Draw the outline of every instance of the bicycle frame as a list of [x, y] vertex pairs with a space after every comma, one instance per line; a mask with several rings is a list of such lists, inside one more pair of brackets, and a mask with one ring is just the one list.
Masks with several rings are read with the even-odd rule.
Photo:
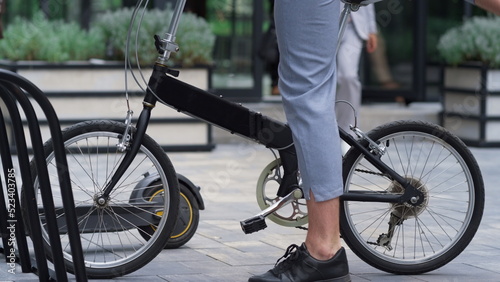
[[[155, 72], [159, 72], [160, 80], [154, 83], [155, 95], [148, 93], [145, 100], [150, 104], [157, 99], [162, 103], [172, 107], [182, 112], [239, 135], [255, 141], [269, 148], [278, 150], [284, 169], [283, 181], [280, 185], [278, 196], [283, 197], [292, 191], [297, 182], [297, 161], [290, 128], [286, 125], [261, 114], [248, 109], [239, 104], [233, 103], [206, 91], [197, 88], [164, 74], [161, 70], [155, 69]], [[404, 178], [380, 161], [378, 157], [358, 142], [349, 134], [340, 128], [339, 132], [342, 139], [351, 146], [357, 149], [378, 169], [390, 178], [400, 183], [406, 188], [404, 195], [386, 195], [348, 192], [343, 195], [343, 200], [351, 200], [385, 202], [403, 203], [420, 194], [418, 190], [410, 185]], [[415, 189], [415, 193], [410, 192]]]
[[[249, 109], [239, 104], [228, 101], [223, 98], [173, 78], [179, 73], [168, 68], [165, 63], [171, 52], [175, 52], [177, 46], [174, 41], [177, 26], [186, 0], [181, 0], [177, 3], [171, 23], [171, 28], [165, 39], [159, 42], [157, 37], [157, 46], [162, 45], [163, 54], [158, 59], [154, 67], [143, 103], [143, 109], [137, 122], [137, 131], [131, 140], [141, 140], [145, 135], [152, 111], [158, 101], [179, 111], [241, 136], [252, 140], [269, 148], [278, 150], [284, 172], [277, 195], [284, 198], [298, 188], [298, 164], [291, 131], [288, 125]], [[345, 193], [340, 197], [345, 201], [354, 201], [400, 203], [410, 202], [415, 204], [424, 198], [422, 193], [403, 177], [390, 168], [379, 159], [380, 156], [372, 146], [377, 144], [361, 133], [362, 138], [368, 140], [369, 146], [365, 147], [345, 131], [339, 128], [340, 137], [348, 144], [360, 151], [362, 155], [384, 175], [390, 179], [399, 183], [404, 187], [404, 194], [400, 194], [351, 191]], [[140, 142], [133, 142], [120, 166], [106, 187], [101, 198], [105, 200], [139, 150]], [[339, 34], [342, 35], [345, 28], [345, 23], [350, 11], [359, 8], [358, 4], [346, 3], [341, 16], [341, 29]]]

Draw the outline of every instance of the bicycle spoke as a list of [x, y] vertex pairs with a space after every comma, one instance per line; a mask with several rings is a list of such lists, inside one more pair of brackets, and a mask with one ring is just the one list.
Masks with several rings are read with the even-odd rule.
[[[119, 123], [104, 121], [97, 121], [93, 123], [83, 123], [71, 129], [75, 134], [66, 135], [65, 143], [71, 186], [63, 189], [72, 189], [73, 198], [77, 215], [77, 220], [85, 263], [89, 277], [103, 278], [112, 277], [133, 271], [144, 264], [140, 261], [150, 261], [165, 245], [174, 227], [177, 211], [171, 208], [172, 197], [170, 185], [173, 185], [176, 176], [164, 152], [156, 143], [149, 141], [141, 146], [139, 152], [111, 192], [108, 198], [102, 198], [102, 190], [111, 178], [126, 155], [116, 148], [125, 127]], [[73, 265], [69, 240], [62, 202], [61, 188], [56, 180], [50, 182], [54, 182], [53, 197], [60, 230], [60, 236], [67, 268], [71, 271]], [[47, 167], [52, 178], [56, 178], [58, 174], [53, 151], [47, 155]], [[38, 216], [43, 227], [41, 235], [49, 245], [48, 235], [44, 220], [45, 215], [42, 208]], [[143, 185], [142, 181], [148, 175], [158, 175], [159, 184]], [[38, 180], [34, 181], [37, 197], [41, 198]], [[112, 131], [103, 131], [102, 128], [112, 128]]]
[[[421, 193], [416, 202], [394, 203], [369, 203], [354, 201], [347, 201], [343, 203], [342, 229], [348, 229], [344, 233], [347, 242], [361, 258], [373, 265], [387, 271], [398, 273], [417, 273], [438, 267], [447, 262], [439, 258], [445, 256], [456, 256], [466, 245], [455, 243], [468, 233], [475, 232], [477, 225], [471, 227], [475, 204], [483, 205], [483, 201], [477, 203], [474, 191], [482, 192], [482, 186], [474, 183], [474, 177], [481, 176], [477, 166], [469, 167], [463, 157], [472, 158], [466, 146], [459, 144], [459, 140], [440, 131], [436, 127], [416, 122], [402, 122], [380, 128], [375, 134], [380, 134], [376, 141], [385, 146], [384, 154], [379, 159], [404, 178]], [[405, 188], [400, 184], [387, 178], [384, 174], [380, 172], [357, 151], [352, 151], [345, 156], [344, 164], [347, 169], [344, 173], [346, 191], [360, 195], [364, 192], [377, 193], [384, 195], [392, 194], [403, 195]], [[449, 145], [451, 140], [456, 145]], [[408, 130], [411, 126], [415, 131]], [[408, 266], [404, 269], [398, 266]], [[461, 155], [460, 150], [466, 152]], [[469, 234], [467, 240], [472, 238]]]

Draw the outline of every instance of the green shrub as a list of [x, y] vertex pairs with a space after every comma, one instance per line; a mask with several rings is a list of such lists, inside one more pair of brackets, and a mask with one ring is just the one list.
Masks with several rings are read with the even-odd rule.
[[[52, 62], [87, 60], [93, 58], [113, 60], [124, 60], [127, 33], [132, 15], [133, 9], [124, 8], [113, 12], [107, 12], [93, 22], [89, 31], [82, 30], [76, 23], [68, 23], [60, 21], [49, 21], [40, 13], [36, 14], [31, 21], [18, 17], [12, 23], [8, 25], [4, 33], [4, 39], [0, 40], [0, 58], [14, 61], [25, 60], [38, 60]], [[187, 67], [195, 65], [204, 65], [212, 63], [212, 52], [215, 41], [215, 37], [206, 21], [190, 13], [185, 13], [180, 20], [176, 42], [180, 45], [180, 51], [172, 55], [170, 63], [174, 65]], [[138, 20], [142, 17], [141, 29], [138, 38], [133, 30], [129, 50], [134, 63], [136, 42], [140, 65], [152, 65], [158, 55], [154, 44], [153, 35], [157, 34], [162, 38], [170, 22], [172, 11], [167, 10], [163, 11], [155, 9], [138, 15]]]
[[75, 23], [67, 23], [60, 21], [47, 21], [41, 12], [34, 16], [32, 21], [28, 21], [22, 18], [16, 18], [13, 23], [9, 24], [6, 29], [4, 35], [4, 39], [0, 40], [0, 58], [14, 61], [23, 60], [41, 60], [51, 62], [61, 62], [71, 60], [86, 60], [90, 58], [104, 58], [105, 50], [104, 38], [100, 30], [94, 29], [87, 31], [83, 30]]
[[[190, 13], [185, 13], [182, 17], [178, 29], [176, 41], [180, 48], [180, 51], [172, 55], [170, 63], [174, 65], [188, 67], [188, 66], [210, 64], [212, 63], [212, 52], [215, 41], [215, 37], [206, 21]], [[131, 35], [129, 50], [129, 55], [133, 58], [135, 58], [136, 47], [140, 64], [152, 64], [158, 55], [154, 45], [153, 35], [156, 34], [163, 38], [172, 16], [172, 11], [154, 9], [152, 10], [147, 10], [143, 16], [140, 12], [137, 16], [137, 22], [142, 17], [140, 32], [136, 38], [137, 25], [135, 26]], [[126, 47], [126, 39], [131, 17], [134, 9], [125, 8], [112, 12], [108, 12], [100, 17], [94, 22], [93, 26], [101, 30], [107, 39], [109, 59], [120, 60], [124, 59]]]
[[428, 18], [427, 27], [428, 32], [427, 33], [427, 37], [426, 41], [427, 51], [428, 60], [432, 62], [438, 62], [443, 59], [437, 49], [438, 44], [441, 37], [444, 34], [449, 30], [462, 24], [462, 20], [457, 20], [453, 19], [434, 16]]
[[437, 48], [440, 55], [447, 64], [455, 65], [463, 63], [467, 61], [480, 61], [488, 64], [493, 67], [500, 67], [500, 18], [496, 17], [474, 17], [460, 26], [448, 30], [440, 39]]

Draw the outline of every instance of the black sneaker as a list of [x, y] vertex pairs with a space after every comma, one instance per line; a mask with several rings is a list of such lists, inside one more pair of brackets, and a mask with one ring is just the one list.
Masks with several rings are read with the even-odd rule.
[[347, 282], [351, 281], [345, 249], [341, 248], [334, 257], [326, 261], [319, 261], [312, 257], [308, 252], [304, 243], [299, 248], [296, 244], [288, 247], [284, 256], [277, 261], [275, 267], [264, 274], [250, 277], [248, 281], [253, 282], [291, 281], [299, 281], [303, 282], [310, 281], [324, 281]]

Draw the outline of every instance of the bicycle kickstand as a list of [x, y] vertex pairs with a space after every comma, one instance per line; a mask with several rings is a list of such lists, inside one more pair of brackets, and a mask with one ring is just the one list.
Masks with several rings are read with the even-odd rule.
[[275, 212], [284, 206], [294, 201], [302, 198], [303, 196], [302, 190], [300, 188], [296, 188], [286, 196], [281, 199], [258, 214], [248, 219], [239, 222], [244, 233], [248, 234], [256, 232], [266, 228], [267, 226], [265, 221], [265, 217]]

